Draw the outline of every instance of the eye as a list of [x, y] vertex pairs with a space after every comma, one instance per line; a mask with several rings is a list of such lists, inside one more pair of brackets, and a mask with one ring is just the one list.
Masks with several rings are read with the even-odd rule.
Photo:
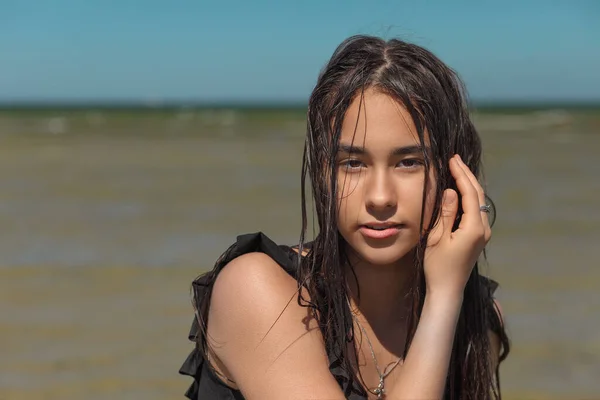
[[398, 163], [399, 166], [405, 168], [414, 169], [412, 168], [417, 168], [423, 165], [423, 161], [419, 159], [413, 158], [406, 158], [408, 159], [404, 159]]
[[361, 160], [353, 159], [348, 159], [340, 162], [340, 166], [344, 169], [349, 171], [358, 170], [364, 166], [364, 165]]

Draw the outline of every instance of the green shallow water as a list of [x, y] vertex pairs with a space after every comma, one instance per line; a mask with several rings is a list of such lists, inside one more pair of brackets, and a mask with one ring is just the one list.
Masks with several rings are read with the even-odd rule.
[[[0, 333], [0, 399], [145, 398], [180, 398], [190, 381], [176, 373], [191, 347], [185, 338], [192, 316], [188, 286], [195, 276], [208, 268], [239, 232], [263, 231], [277, 241], [293, 243], [299, 232], [299, 171], [304, 124], [301, 113], [184, 110], [180, 112], [118, 114], [100, 111], [26, 113], [0, 112]], [[502, 383], [507, 399], [567, 399], [600, 398], [600, 295], [600, 271], [596, 250], [600, 237], [600, 214], [597, 195], [600, 191], [600, 113], [567, 111], [479, 114], [474, 117], [483, 137], [488, 188], [499, 210], [485, 270], [503, 285], [499, 291], [513, 345], [511, 356], [502, 368]]]

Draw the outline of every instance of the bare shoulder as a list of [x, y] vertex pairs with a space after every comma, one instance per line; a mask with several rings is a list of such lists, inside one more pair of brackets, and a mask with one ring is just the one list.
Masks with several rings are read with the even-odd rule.
[[321, 333], [308, 308], [300, 306], [297, 301], [298, 282], [270, 257], [263, 253], [247, 253], [236, 258], [223, 268], [214, 285], [208, 319], [207, 334], [209, 344], [228, 374], [228, 378], [234, 381], [247, 399], [301, 398], [327, 396], [335, 399], [341, 392], [328, 368], [328, 361]]
[[255, 311], [257, 306], [268, 306], [280, 296], [292, 297], [297, 291], [297, 284], [295, 279], [288, 274], [266, 253], [254, 252], [241, 255], [227, 264], [219, 274], [214, 285], [211, 301], [211, 314], [217, 317], [222, 313], [231, 316], [237, 315], [241, 317], [252, 315], [247, 311]]

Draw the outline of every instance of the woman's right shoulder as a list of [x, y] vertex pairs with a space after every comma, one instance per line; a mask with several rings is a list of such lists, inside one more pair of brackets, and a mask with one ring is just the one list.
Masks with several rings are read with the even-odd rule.
[[[306, 318], [307, 308], [299, 306], [296, 300], [299, 292], [299, 286], [295, 276], [292, 258], [286, 247], [278, 245], [263, 233], [239, 235], [236, 241], [221, 257], [212, 273], [209, 285], [211, 286], [208, 313], [208, 332], [227, 338], [237, 331], [261, 330], [262, 323], [273, 323], [285, 308], [285, 313], [302, 313]], [[309, 294], [302, 288], [302, 296], [309, 301]], [[242, 338], [235, 343], [245, 342]]]
[[259, 305], [264, 302], [268, 302], [283, 292], [287, 295], [297, 293], [298, 287], [296, 276], [296, 263], [293, 250], [287, 246], [278, 245], [262, 232], [239, 235], [234, 243], [230, 245], [218, 259], [213, 269], [201, 275], [193, 281], [194, 297], [194, 302], [202, 320], [206, 321], [209, 311], [211, 320], [223, 313], [233, 315], [246, 309], [241, 303], [250, 302], [254, 305]]
[[242, 302], [249, 301], [257, 305], [275, 300], [273, 298], [284, 294], [288, 296], [298, 292], [297, 280], [288, 273], [269, 255], [263, 252], [255, 251], [240, 255], [228, 262], [220, 271], [214, 283], [211, 301], [211, 307], [214, 313], [214, 308], [218, 309], [222, 306], [230, 309], [229, 303], [235, 303], [235, 307], [239, 310]]
[[[250, 252], [241, 255], [228, 262], [220, 272], [214, 284], [208, 318], [207, 339], [213, 351], [231, 380], [250, 398], [270, 399], [283, 398], [291, 393], [298, 394], [289, 398], [327, 397], [332, 398], [342, 398], [339, 387], [329, 369], [329, 363], [322, 335], [310, 308], [302, 306], [296, 301], [299, 289], [296, 279], [285, 271], [273, 258], [262, 252]], [[303, 297], [308, 299], [308, 293], [302, 293]]]

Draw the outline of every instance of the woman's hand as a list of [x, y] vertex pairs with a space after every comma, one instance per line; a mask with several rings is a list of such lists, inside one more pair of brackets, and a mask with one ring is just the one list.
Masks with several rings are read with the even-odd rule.
[[452, 228], [455, 221], [458, 208], [458, 196], [455, 190], [449, 189], [445, 190], [443, 195], [441, 215], [429, 235], [425, 252], [424, 266], [427, 290], [428, 293], [446, 292], [462, 296], [466, 283], [475, 264], [485, 246], [491, 237], [491, 230], [488, 220], [487, 213], [480, 210], [480, 206], [485, 204], [485, 194], [477, 179], [457, 154], [450, 159], [450, 170], [462, 197], [463, 214], [458, 229], [452, 232]]

